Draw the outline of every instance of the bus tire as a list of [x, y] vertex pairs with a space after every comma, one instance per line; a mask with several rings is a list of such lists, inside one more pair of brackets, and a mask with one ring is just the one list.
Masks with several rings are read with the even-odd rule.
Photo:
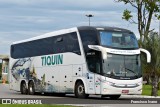
[[109, 95], [110, 99], [113, 100], [117, 100], [121, 95]]
[[27, 94], [27, 87], [25, 82], [22, 82], [21, 85], [21, 94]]
[[58, 93], [58, 96], [63, 97], [67, 96], [66, 95], [65, 93]]
[[34, 95], [35, 93], [35, 86], [33, 81], [30, 81], [28, 87], [28, 91], [29, 95]]
[[82, 82], [78, 82], [75, 87], [75, 96], [79, 98], [86, 98], [90, 95], [86, 94], [85, 93], [85, 88], [83, 83]]

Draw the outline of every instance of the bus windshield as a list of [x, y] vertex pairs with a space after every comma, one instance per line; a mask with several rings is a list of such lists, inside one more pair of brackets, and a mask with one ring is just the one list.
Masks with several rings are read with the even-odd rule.
[[118, 32], [114, 32], [100, 31], [100, 37], [101, 45], [104, 46], [114, 48], [127, 49], [131, 48], [134, 49], [136, 48], [137, 50], [138, 46], [137, 40], [134, 34], [132, 33], [126, 33]]
[[103, 74], [108, 77], [112, 78], [121, 79], [133, 79], [141, 77], [142, 73], [141, 72], [140, 55], [132, 55], [128, 56], [124, 55], [120, 55], [110, 54], [108, 52], [106, 60], [105, 58], [104, 60], [103, 67]]

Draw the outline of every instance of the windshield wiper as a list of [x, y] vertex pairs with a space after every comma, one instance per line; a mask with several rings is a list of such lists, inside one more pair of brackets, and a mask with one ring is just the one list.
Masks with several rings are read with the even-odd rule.
[[125, 69], [132, 72], [132, 74], [133, 72], [135, 76], [138, 77], [137, 73], [132, 70], [125, 67]]

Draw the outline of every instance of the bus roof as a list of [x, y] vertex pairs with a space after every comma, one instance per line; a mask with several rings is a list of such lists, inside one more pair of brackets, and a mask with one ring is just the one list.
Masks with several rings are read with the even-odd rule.
[[13, 44], [17, 44], [31, 41], [39, 39], [41, 39], [45, 38], [59, 35], [72, 32], [76, 31], [77, 29], [75, 26], [74, 28], [64, 29], [51, 32], [38, 36], [33, 37], [31, 38], [18, 41], [11, 43]]
[[90, 29], [101, 30], [112, 31], [116, 31], [127, 32], [131, 32], [131, 31], [126, 29], [115, 27], [101, 26], [81, 26], [77, 28], [80, 30], [92, 30]]
[[59, 35], [72, 32], [77, 31], [77, 29], [80, 30], [100, 30], [115, 31], [128, 32], [132, 32], [129, 30], [125, 29], [116, 27], [112, 27], [100, 26], [81, 26], [77, 27], [74, 27], [72, 28], [59, 30], [47, 33], [39, 36], [35, 36], [35, 37], [19, 41], [14, 42], [11, 44], [17, 44], [31, 41], [39, 39], [41, 39], [45, 38]]

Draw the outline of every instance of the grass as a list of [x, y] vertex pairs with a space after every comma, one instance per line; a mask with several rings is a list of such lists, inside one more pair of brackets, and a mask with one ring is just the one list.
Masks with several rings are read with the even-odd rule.
[[[152, 86], [150, 85], [143, 85], [142, 94], [142, 95], [146, 95], [151, 96], [151, 94]], [[160, 96], [160, 90], [158, 90], [158, 96]]]
[[72, 107], [74, 106], [66, 105], [49, 105], [45, 104], [39, 105], [40, 104], [35, 105], [37, 104], [34, 105], [28, 104], [29, 105], [25, 104], [18, 104], [20, 105], [16, 104], [0, 104], [0, 107], [33, 107], [31, 106], [36, 107]]

